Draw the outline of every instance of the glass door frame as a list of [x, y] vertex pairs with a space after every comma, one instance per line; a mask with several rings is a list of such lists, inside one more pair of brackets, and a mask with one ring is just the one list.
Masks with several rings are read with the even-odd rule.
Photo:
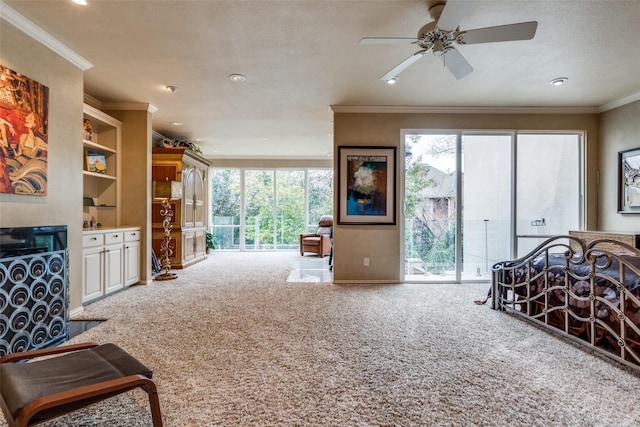
[[[406, 136], [411, 134], [424, 135], [456, 135], [456, 158], [455, 162], [456, 168], [455, 174], [456, 184], [456, 206], [455, 219], [456, 223], [455, 244], [455, 280], [439, 280], [438, 283], [460, 283], [462, 274], [462, 252], [463, 248], [462, 235], [463, 206], [460, 202], [460, 198], [463, 193], [462, 182], [462, 138], [466, 135], [511, 135], [511, 162], [510, 193], [511, 201], [509, 246], [512, 260], [517, 257], [518, 249], [518, 238], [527, 236], [518, 236], [517, 231], [517, 142], [519, 134], [524, 135], [538, 134], [545, 135], [577, 135], [579, 139], [578, 157], [579, 193], [578, 199], [579, 219], [578, 229], [583, 229], [585, 222], [585, 187], [586, 183], [585, 168], [585, 149], [586, 139], [584, 131], [568, 130], [476, 130], [404, 129], [400, 131], [401, 166], [402, 173], [399, 173], [399, 190], [401, 204], [399, 225], [401, 242], [400, 247], [400, 280], [405, 282], [405, 258], [406, 254], [405, 235], [406, 208], [405, 203], [405, 174]], [[418, 283], [428, 283], [426, 280]]]

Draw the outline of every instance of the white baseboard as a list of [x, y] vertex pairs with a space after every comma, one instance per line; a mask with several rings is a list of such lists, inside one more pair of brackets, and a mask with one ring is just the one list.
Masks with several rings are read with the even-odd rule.
[[333, 280], [332, 284], [359, 284], [399, 284], [403, 282], [399, 281], [379, 280], [378, 280]]
[[80, 314], [84, 311], [84, 307], [82, 306], [81, 306], [70, 311], [69, 315], [71, 316], [69, 317], [75, 316]]

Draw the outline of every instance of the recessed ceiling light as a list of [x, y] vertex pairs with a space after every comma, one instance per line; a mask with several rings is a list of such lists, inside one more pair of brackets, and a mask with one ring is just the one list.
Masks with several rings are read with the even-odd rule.
[[172, 125], [177, 126], [183, 126], [183, 123], [181, 122], [172, 122]]
[[176, 86], [175, 86], [170, 85], [166, 86], [166, 89], [171, 92], [174, 93], [178, 91], [178, 87]]
[[386, 81], [386, 83], [389, 85], [394, 85], [398, 82], [399, 78], [398, 77], [394, 77]]
[[246, 77], [244, 75], [240, 74], [231, 74], [227, 77], [232, 81], [235, 82], [242, 82], [246, 81]]
[[566, 77], [558, 77], [560, 78], [556, 78], [549, 81], [549, 84], [556, 86], [558, 86], [562, 85], [568, 81], [568, 78]]
[[88, 4], [86, 0], [71, 0], [75, 3], [79, 5], [86, 6]]

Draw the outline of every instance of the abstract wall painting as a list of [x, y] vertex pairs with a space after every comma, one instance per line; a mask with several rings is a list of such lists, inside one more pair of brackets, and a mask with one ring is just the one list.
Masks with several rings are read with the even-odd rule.
[[344, 146], [339, 148], [338, 167], [339, 172], [338, 181], [339, 192], [338, 203], [338, 224], [395, 224], [395, 202], [396, 147], [350, 147]]
[[47, 196], [48, 128], [48, 113], [49, 91], [48, 87], [0, 64], [0, 193], [9, 193], [25, 195]]

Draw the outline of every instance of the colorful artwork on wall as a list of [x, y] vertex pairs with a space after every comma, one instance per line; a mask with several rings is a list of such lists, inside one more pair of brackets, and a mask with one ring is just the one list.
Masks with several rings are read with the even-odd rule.
[[10, 193], [28, 195], [45, 196], [47, 192], [48, 127], [48, 99], [49, 91], [48, 87], [0, 64], [0, 193]]
[[339, 147], [339, 197], [338, 201], [339, 211], [338, 220], [339, 224], [395, 224], [395, 164], [396, 158], [395, 147]]

